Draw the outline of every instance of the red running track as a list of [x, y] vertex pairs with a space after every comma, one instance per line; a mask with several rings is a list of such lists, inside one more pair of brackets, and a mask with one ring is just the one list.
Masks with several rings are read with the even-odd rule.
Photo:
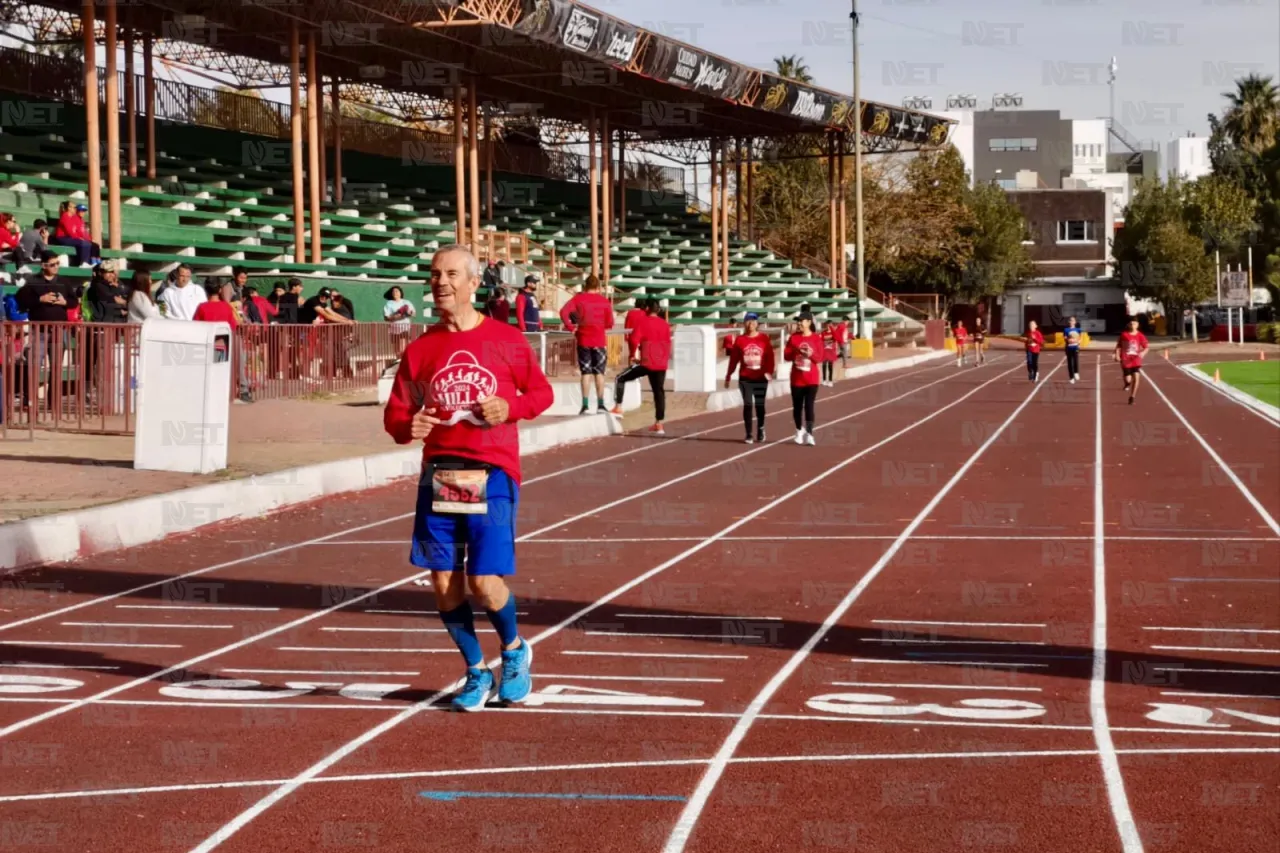
[[536, 652], [532, 703], [465, 716], [442, 710], [460, 664], [405, 560], [412, 487], [387, 488], [77, 564], [21, 573], [0, 589], [0, 843], [42, 849], [245, 851], [376, 847], [382, 850], [726, 851], [767, 849], [1125, 851], [1273, 850], [1280, 841], [1280, 537], [1275, 529], [1280, 431], [1157, 361], [1135, 406], [1127, 406], [1113, 365], [1088, 353], [1079, 385], [1068, 384], [1051, 356], [1035, 386], [1012, 356], [958, 371], [951, 362], [821, 394], [817, 447], [795, 447], [778, 400], [767, 446], [743, 446], [736, 413], [683, 421], [671, 441], [617, 437], [529, 458], [521, 509], [519, 610]]

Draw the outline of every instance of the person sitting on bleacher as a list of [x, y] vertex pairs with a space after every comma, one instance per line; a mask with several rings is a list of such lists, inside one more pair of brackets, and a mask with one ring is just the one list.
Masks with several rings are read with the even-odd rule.
[[19, 244], [20, 238], [19, 229], [12, 214], [4, 212], [0, 214], [0, 256], [6, 255], [16, 250]]
[[38, 263], [40, 258], [47, 249], [48, 231], [47, 223], [42, 219], [36, 219], [31, 228], [21, 234], [15, 260], [18, 265]]
[[59, 220], [52, 244], [75, 249], [78, 266], [89, 265], [101, 257], [99, 244], [91, 242], [87, 228], [82, 215], [88, 208], [82, 204], [73, 207], [70, 201], [61, 203], [59, 211]]

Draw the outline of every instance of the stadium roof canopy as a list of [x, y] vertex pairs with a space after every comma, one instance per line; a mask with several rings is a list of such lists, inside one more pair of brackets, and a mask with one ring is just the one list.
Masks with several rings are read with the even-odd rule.
[[[117, 0], [121, 25], [188, 48], [182, 52], [197, 66], [202, 53], [279, 66], [288, 62], [291, 25], [315, 34], [321, 74], [432, 98], [448, 98], [456, 84], [474, 78], [479, 96], [492, 112], [579, 123], [594, 108], [597, 115], [607, 115], [611, 126], [652, 142], [742, 137], [762, 138], [855, 129], [854, 101], [848, 96], [777, 77], [626, 22], [572, 0]], [[953, 121], [921, 112], [864, 100], [861, 121], [867, 151], [939, 146], [946, 141]], [[41, 5], [78, 16], [83, 0], [40, 0]], [[106, 3], [98, 0], [99, 22]]]

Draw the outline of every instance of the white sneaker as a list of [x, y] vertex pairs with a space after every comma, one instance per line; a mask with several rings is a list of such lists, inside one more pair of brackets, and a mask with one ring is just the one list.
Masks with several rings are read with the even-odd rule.
[[1076, 378], [1073, 376], [1070, 380], [1070, 384], [1075, 384], [1076, 382]]
[[816, 442], [814, 437], [812, 433], [806, 432], [805, 435], [804, 443], [809, 446], [816, 446]]
[[798, 429], [794, 440], [796, 445], [803, 445], [805, 442], [805, 437], [806, 433], [804, 429]]
[[751, 446], [754, 442], [753, 438], [749, 435], [744, 438], [744, 443]]

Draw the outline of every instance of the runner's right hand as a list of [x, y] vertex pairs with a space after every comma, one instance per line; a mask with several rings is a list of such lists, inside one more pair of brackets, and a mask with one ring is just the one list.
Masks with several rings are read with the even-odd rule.
[[433, 408], [422, 410], [415, 414], [411, 423], [411, 438], [414, 440], [420, 440], [426, 437], [434, 426], [444, 422], [440, 419], [433, 416], [437, 409]]

